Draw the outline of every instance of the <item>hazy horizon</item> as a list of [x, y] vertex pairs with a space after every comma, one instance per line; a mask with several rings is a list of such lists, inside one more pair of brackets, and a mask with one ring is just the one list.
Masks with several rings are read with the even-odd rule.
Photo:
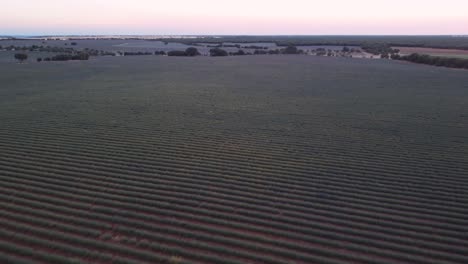
[[25, 0], [20, 3], [11, 1], [2, 4], [0, 12], [0, 35], [26, 35], [30, 36], [43, 35], [468, 35], [468, 2], [460, 0], [446, 0], [442, 6], [439, 1], [412, 1], [396, 0], [390, 2], [364, 0], [359, 2], [345, 1], [334, 1], [333, 3], [292, 0], [285, 3], [279, 3], [263, 0], [254, 1], [238, 0], [229, 5], [212, 0], [165, 2], [161, 3], [148, 0], [138, 0], [130, 2], [121, 0], [83, 0], [78, 2], [50, 0], [40, 1]]

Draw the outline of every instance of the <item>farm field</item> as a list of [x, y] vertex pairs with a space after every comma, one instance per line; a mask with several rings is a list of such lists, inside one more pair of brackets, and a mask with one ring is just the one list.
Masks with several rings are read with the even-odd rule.
[[468, 263], [468, 76], [465, 71], [412, 64], [398, 61], [296, 56], [195, 57], [134, 56], [130, 57], [99, 57], [84, 61], [17, 64], [0, 61], [0, 263], [271, 263], [276, 264], [343, 263], [438, 264]]
[[[169, 41], [167, 42], [151, 40], [134, 39], [110, 40], [106, 39], [90, 40], [85, 39], [73, 40], [47, 40], [25, 39], [16, 39], [14, 40], [4, 40], [0, 41], [0, 46], [3, 47], [13, 46], [18, 47], [45, 46], [64, 48], [72, 48], [78, 51], [84, 51], [87, 49], [94, 49], [109, 52], [149, 52], [162, 51], [167, 52], [176, 50], [183, 51], [190, 47], [195, 47], [202, 55], [209, 56], [209, 51], [216, 44], [204, 43], [197, 43], [187, 44]], [[285, 46], [278, 46], [273, 42], [252, 42], [238, 43], [227, 42], [221, 43], [229, 46], [221, 48], [229, 52], [235, 52], [240, 49], [236, 47], [228, 47], [236, 44], [242, 46], [242, 50], [246, 52], [254, 53], [255, 49], [251, 46], [256, 46], [263, 47], [267, 50], [275, 50], [283, 48]], [[329, 50], [339, 51], [343, 49], [344, 45], [306, 45], [297, 47], [300, 49], [306, 51], [322, 48]], [[28, 52], [28, 54], [35, 55], [36, 52]], [[359, 48], [359, 46], [349, 46], [352, 48]], [[11, 61], [14, 61], [14, 58], [7, 58]], [[71, 45], [71, 43], [76, 43], [76, 45]], [[11, 51], [13, 55], [15, 51]], [[0, 55], [2, 53], [0, 48]]]
[[425, 54], [433, 56], [447, 57], [460, 58], [468, 59], [468, 50], [446, 49], [425, 48], [421, 47], [393, 47], [399, 49], [401, 54], [406, 55], [408, 55], [414, 53]]

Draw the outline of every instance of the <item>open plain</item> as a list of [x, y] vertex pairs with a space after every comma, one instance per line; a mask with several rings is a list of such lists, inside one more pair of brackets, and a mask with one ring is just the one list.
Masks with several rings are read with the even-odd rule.
[[33, 63], [0, 63], [0, 263], [358, 263], [468, 263], [468, 76], [465, 71], [419, 65], [396, 61], [285, 55], [281, 56], [207, 57], [183, 58], [151, 56], [93, 58], [88, 61]]

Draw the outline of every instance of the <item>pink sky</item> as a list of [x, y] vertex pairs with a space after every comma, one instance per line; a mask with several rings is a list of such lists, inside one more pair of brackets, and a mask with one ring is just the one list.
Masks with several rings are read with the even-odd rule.
[[172, 34], [306, 34], [315, 35], [332, 34], [429, 34], [468, 35], [468, 0], [447, 0], [443, 1], [403, 0], [384, 1], [380, 0], [345, 1], [339, 0], [330, 1], [294, 0], [285, 1], [243, 0], [228, 1], [204, 0], [193, 1], [183, 0], [162, 1], [148, 0], [81, 0], [77, 1], [61, 0], [25, 0], [21, 1], [4, 1], [0, 6], [0, 35], [17, 34]]

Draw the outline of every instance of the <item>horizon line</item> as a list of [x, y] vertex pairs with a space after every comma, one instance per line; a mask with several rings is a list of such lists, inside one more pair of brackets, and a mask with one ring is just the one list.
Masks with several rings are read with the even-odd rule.
[[467, 37], [468, 33], [466, 34], [280, 34], [217, 34], [118, 34], [111, 33], [107, 34], [0, 34], [0, 37], [51, 37], [64, 36], [68, 37], [79, 36], [182, 36], [205, 37], [209, 37], [242, 36], [264, 36], [266, 37], [273, 36], [271, 37], [280, 36], [286, 37], [291, 36], [425, 36], [432, 37], [436, 36], [455, 37]]

